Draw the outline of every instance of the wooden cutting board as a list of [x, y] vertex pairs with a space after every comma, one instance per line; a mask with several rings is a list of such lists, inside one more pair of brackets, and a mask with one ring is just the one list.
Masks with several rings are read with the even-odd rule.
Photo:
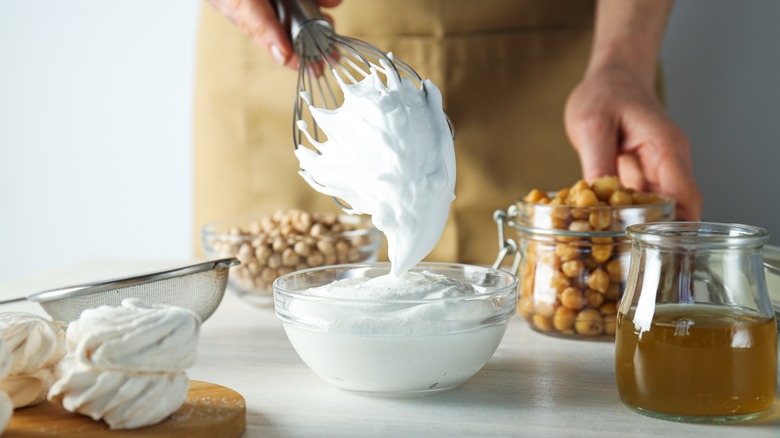
[[130, 430], [111, 430], [105, 422], [93, 420], [89, 417], [68, 412], [58, 405], [47, 401], [33, 407], [16, 409], [4, 433], [2, 438], [27, 437], [77, 436], [86, 438], [95, 437], [116, 437], [137, 436], [146, 438], [155, 437], [203, 438], [220, 437], [232, 438], [241, 436], [245, 430], [246, 407], [243, 397], [233, 390], [215, 384], [191, 380], [189, 390], [185, 401], [181, 408], [164, 421], [152, 426]]

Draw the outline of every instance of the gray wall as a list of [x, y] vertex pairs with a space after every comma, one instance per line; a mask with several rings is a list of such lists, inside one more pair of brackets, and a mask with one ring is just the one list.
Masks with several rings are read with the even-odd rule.
[[773, 244], [780, 244], [780, 0], [678, 0], [670, 24], [663, 49], [669, 110], [673, 118], [686, 132], [691, 140], [696, 178], [704, 197], [703, 220], [735, 222], [761, 226], [771, 231]]

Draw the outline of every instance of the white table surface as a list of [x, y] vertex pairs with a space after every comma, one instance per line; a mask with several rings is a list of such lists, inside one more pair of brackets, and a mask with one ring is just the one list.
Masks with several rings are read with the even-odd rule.
[[[443, 393], [412, 398], [376, 398], [332, 388], [310, 371], [291, 347], [272, 309], [249, 306], [228, 290], [216, 313], [203, 325], [196, 365], [188, 371], [191, 378], [223, 385], [243, 394], [247, 408], [247, 437], [305, 436], [506, 436], [603, 437], [607, 436], [780, 437], [780, 392], [770, 414], [759, 421], [726, 426], [684, 424], [654, 419], [635, 414], [621, 404], [615, 386], [613, 344], [565, 340], [549, 337], [533, 332], [519, 316], [514, 317], [498, 350], [482, 370], [460, 387]], [[87, 281], [144, 272], [160, 266], [173, 266], [159, 261], [92, 261], [64, 267], [0, 286], [0, 297], [7, 298], [26, 295], [33, 292]], [[3, 310], [27, 311], [44, 315], [38, 304], [22, 302], [3, 306]]]

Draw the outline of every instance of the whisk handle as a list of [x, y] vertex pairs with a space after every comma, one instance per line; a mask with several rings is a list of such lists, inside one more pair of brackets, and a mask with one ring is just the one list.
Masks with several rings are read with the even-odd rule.
[[302, 29], [307, 25], [313, 22], [332, 31], [332, 26], [325, 18], [320, 11], [319, 8], [314, 0], [272, 0], [275, 3], [277, 16], [282, 24], [290, 31], [291, 41], [296, 41]]

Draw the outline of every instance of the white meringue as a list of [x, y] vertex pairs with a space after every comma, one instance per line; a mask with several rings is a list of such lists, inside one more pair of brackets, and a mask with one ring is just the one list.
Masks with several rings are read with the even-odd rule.
[[102, 419], [113, 429], [131, 429], [150, 425], [160, 422], [178, 409], [184, 401], [189, 385], [187, 375], [183, 370], [193, 364], [201, 321], [195, 313], [181, 307], [148, 304], [139, 299], [125, 299], [120, 307], [103, 306], [84, 311], [79, 319], [69, 325], [66, 335], [68, 353], [58, 367], [58, 379], [52, 386], [48, 395], [49, 400], [61, 403], [66, 410], [89, 416], [96, 420]]
[[11, 398], [14, 408], [37, 404], [45, 400], [48, 391], [53, 381], [53, 368], [65, 354], [64, 339], [64, 332], [47, 319], [34, 314], [17, 312], [7, 312], [0, 314], [0, 336], [4, 341], [10, 353], [11, 362], [9, 371], [5, 378], [0, 380], [0, 388]]
[[[4, 432], [13, 414], [14, 408], [11, 400], [4, 391], [0, 391], [0, 435]], [[11, 366], [11, 356], [1, 337], [0, 339], [0, 379], [6, 376]]]

